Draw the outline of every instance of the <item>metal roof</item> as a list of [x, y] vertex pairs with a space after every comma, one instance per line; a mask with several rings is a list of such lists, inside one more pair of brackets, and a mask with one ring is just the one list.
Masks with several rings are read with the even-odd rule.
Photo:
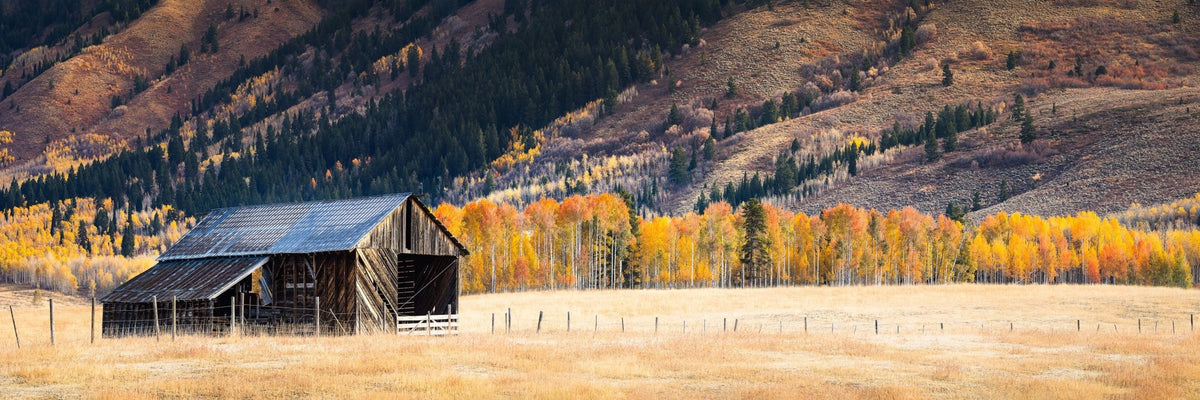
[[169, 301], [174, 297], [177, 301], [206, 300], [213, 299], [249, 275], [267, 261], [268, 257], [235, 257], [233, 258], [217, 258], [161, 262], [133, 278], [100, 300], [104, 303], [147, 303], [152, 301], [152, 296], [157, 296], [158, 301]]
[[218, 209], [211, 211], [186, 235], [159, 257], [160, 261], [236, 256], [341, 251], [352, 249], [393, 211], [412, 196], [408, 193], [341, 200], [278, 204]]

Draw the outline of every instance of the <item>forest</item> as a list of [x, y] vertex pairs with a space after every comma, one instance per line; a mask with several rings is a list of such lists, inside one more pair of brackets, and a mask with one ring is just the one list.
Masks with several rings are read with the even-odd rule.
[[[1044, 217], [999, 212], [967, 225], [943, 215], [925, 215], [912, 208], [882, 211], [840, 205], [810, 216], [750, 200], [737, 211], [724, 201], [710, 204], [700, 213], [644, 218], [630, 213], [629, 195], [604, 194], [568, 197], [561, 202], [545, 198], [522, 209], [481, 199], [461, 207], [441, 203], [434, 212], [471, 250], [464, 277], [464, 293], [545, 289], [722, 287], [792, 285], [864, 285], [969, 282], [1004, 283], [1102, 283], [1191, 287], [1200, 273], [1200, 230], [1192, 224], [1185, 228], [1150, 231], [1125, 227], [1115, 218], [1103, 218], [1089, 211], [1066, 217]], [[1190, 222], [1198, 218], [1195, 206], [1190, 211]]]

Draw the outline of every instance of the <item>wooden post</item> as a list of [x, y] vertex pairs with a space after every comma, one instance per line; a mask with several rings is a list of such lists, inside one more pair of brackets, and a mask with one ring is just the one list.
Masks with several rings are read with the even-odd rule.
[[95, 331], [95, 304], [96, 300], [94, 296], [91, 299], [91, 314], [90, 343], [94, 345]]
[[1175, 334], [1176, 332], [1175, 326], [1175, 322], [1176, 321], [1172, 320], [1172, 334]]
[[595, 315], [594, 336], [598, 331], [598, 314]]
[[159, 339], [159, 320], [157, 299], [156, 296], [152, 296], [152, 307], [154, 327], [154, 335], [157, 342]]
[[55, 343], [54, 314], [53, 299], [54, 298], [50, 298], [49, 301], [50, 339], [52, 347]]
[[1141, 320], [1139, 317], [1138, 322], [1138, 332], [1141, 333]]
[[18, 332], [17, 325], [15, 321], [15, 314], [11, 305], [10, 306], [10, 317], [12, 320], [14, 334], [16, 341], [17, 348], [20, 349], [19, 333]]
[[1154, 323], [1154, 328], [1153, 332], [1156, 333], [1157, 333], [1157, 329], [1159, 321], [1157, 320], [1155, 320]]
[[238, 293], [239, 308], [238, 313], [240, 319], [240, 323], [244, 328], [245, 322], [245, 304], [244, 293]]
[[236, 298], [231, 296], [230, 307], [231, 307], [230, 314], [230, 336], [236, 335]]
[[512, 313], [511, 308], [508, 308], [506, 316], [506, 333], [508, 333], [511, 331]]
[[535, 333], [540, 333], [540, 329], [542, 324], [543, 316], [543, 311], [539, 311], [539, 315], [538, 320], [536, 331]]
[[706, 324], [706, 319], [702, 319], [702, 334], [705, 333], [706, 333], [706, 328], [707, 322]]
[[737, 332], [738, 326], [738, 319], [735, 319], [735, 323], [733, 329], [734, 332]]
[[804, 319], [804, 333], [808, 334], [808, 331], [807, 326], [808, 328], [807, 320], [807, 316], [805, 316]]
[[174, 341], [176, 337], [177, 333], [177, 297], [172, 295], [171, 310], [171, 324], [172, 322], [171, 337], [172, 341]]
[[1078, 320], [1077, 318], [1077, 331], [1081, 331], [1081, 320]]
[[657, 334], [658, 330], [658, 326], [659, 318], [657, 317], [655, 317], [654, 329], [654, 333]]
[[625, 331], [625, 326], [624, 319], [625, 318], [621, 317], [621, 330], [623, 334]]
[[940, 330], [943, 331], [944, 331], [944, 322], [940, 323], [939, 322]]
[[879, 332], [879, 324], [877, 318], [875, 321], [875, 332], [878, 336]]
[[727, 332], [728, 331], [727, 318], [723, 318], [723, 332]]
[[567, 332], [570, 332], [570, 324], [571, 322], [570, 313], [568, 310], [567, 315], [567, 323], [566, 328]]
[[1010, 321], [1010, 332], [1014, 331], [1013, 330], [1013, 322]]
[[320, 320], [320, 298], [318, 295], [315, 299], [315, 308], [314, 312], [315, 330], [315, 336], [320, 336], [321, 327]]
[[492, 313], [491, 316], [491, 334], [494, 335], [495, 331], [495, 313]]

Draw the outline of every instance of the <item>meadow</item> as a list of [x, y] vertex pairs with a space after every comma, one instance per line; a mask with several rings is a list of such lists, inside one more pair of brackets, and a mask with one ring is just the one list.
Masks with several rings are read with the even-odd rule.
[[[32, 305], [25, 292], [0, 292], [0, 306], [14, 305], [22, 348], [16, 348], [8, 315], [0, 323], [0, 390], [6, 398], [712, 398], [1188, 398], [1200, 396], [1200, 337], [1191, 324], [1192, 314], [1200, 310], [1200, 291], [1174, 288], [1080, 285], [926, 285], [915, 286], [528, 292], [463, 296], [460, 334], [446, 337], [375, 335], [328, 337], [180, 337], [101, 339], [89, 344], [89, 306], [77, 298], [56, 299], [56, 346], [50, 346], [46, 304]], [[512, 311], [512, 331], [505, 330], [505, 312]]]

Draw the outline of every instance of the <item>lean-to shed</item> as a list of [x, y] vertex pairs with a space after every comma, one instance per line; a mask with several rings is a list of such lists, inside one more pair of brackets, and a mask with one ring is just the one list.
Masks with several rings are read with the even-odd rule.
[[157, 259], [158, 263], [103, 297], [103, 335], [112, 336], [153, 333], [156, 307], [160, 329], [169, 329], [173, 315], [179, 330], [203, 333], [222, 332], [236, 325], [270, 331], [311, 331], [319, 320], [322, 332], [347, 333], [394, 331], [400, 322], [427, 315], [455, 315], [458, 311], [460, 258], [469, 253], [415, 196], [408, 193], [355, 199], [226, 208], [210, 211], [195, 227]]

